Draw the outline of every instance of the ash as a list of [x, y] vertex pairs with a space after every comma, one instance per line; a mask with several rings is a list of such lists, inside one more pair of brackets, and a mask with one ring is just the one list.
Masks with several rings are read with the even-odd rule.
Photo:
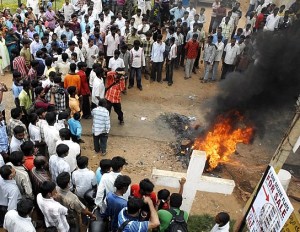
[[[189, 163], [190, 157], [193, 151], [191, 147], [195, 138], [198, 137], [201, 132], [197, 127], [192, 126], [193, 119], [190, 118], [184, 115], [182, 115], [175, 113], [165, 113], [161, 115], [160, 115], [158, 119], [159, 120], [165, 122], [173, 131], [175, 135], [176, 141], [176, 142], [170, 144], [170, 145], [178, 159], [178, 161], [181, 161], [184, 168], [187, 168]], [[188, 140], [192, 143], [184, 149], [182, 149], [182, 141], [185, 141], [183, 140]]]

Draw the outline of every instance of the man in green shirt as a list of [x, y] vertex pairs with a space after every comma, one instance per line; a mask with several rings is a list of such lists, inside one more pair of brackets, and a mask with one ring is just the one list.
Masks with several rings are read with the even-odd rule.
[[[158, 211], [158, 218], [159, 216], [160, 226], [159, 231], [162, 232], [163, 232], [168, 228], [173, 217], [172, 213], [167, 210], [164, 210], [162, 209]], [[182, 204], [182, 199], [183, 201], [182, 195], [178, 193], [172, 193], [170, 197], [170, 209], [173, 209], [179, 216], [180, 210], [180, 208]], [[184, 219], [187, 223], [188, 217], [188, 213], [184, 211]]]

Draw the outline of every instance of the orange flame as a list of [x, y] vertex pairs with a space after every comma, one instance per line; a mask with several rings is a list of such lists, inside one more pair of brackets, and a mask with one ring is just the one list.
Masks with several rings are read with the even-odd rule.
[[236, 151], [237, 145], [239, 143], [249, 144], [252, 138], [254, 133], [254, 129], [250, 126], [246, 126], [244, 122], [244, 118], [238, 111], [232, 111], [227, 114], [219, 116], [216, 121], [211, 130], [203, 137], [197, 138], [194, 143], [194, 149], [199, 150], [205, 151], [206, 153], [209, 166], [208, 171], [210, 171], [217, 167], [219, 163], [229, 162], [230, 158], [230, 155]]

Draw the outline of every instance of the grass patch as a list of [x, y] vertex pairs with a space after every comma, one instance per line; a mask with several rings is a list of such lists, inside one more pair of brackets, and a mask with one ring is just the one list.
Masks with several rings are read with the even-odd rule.
[[[189, 232], [209, 232], [215, 224], [215, 221], [213, 216], [206, 214], [202, 214], [204, 215], [193, 215], [189, 217], [188, 222], [188, 228]], [[230, 231], [233, 232], [233, 227], [235, 223], [235, 220], [231, 220], [230, 225]]]

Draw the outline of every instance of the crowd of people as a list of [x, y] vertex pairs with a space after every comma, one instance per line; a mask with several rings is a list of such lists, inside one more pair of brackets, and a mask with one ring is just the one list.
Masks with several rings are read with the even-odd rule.
[[[218, 0], [213, 3], [208, 33], [203, 28], [208, 22], [204, 14], [206, 9], [202, 8], [197, 12], [196, 4], [187, 0], [170, 2], [166, 0], [159, 1], [141, 0], [136, 1], [66, 0], [58, 12], [52, 9], [52, 2], [28, 0], [26, 4], [21, 3], [13, 15], [7, 8], [0, 15], [0, 75], [11, 72], [13, 77], [12, 90], [15, 106], [11, 109], [9, 121], [6, 117], [2, 94], [9, 90], [5, 84], [0, 84], [0, 224], [8, 231], [33, 231], [41, 227], [48, 231], [80, 231], [81, 225], [101, 221], [102, 231], [118, 231], [145, 232], [151, 229], [155, 231], [170, 231], [180, 228], [184, 231], [187, 227], [188, 214], [180, 209], [182, 202], [182, 193], [185, 180], [181, 179], [179, 193], [170, 193], [166, 188], [154, 193], [154, 184], [148, 179], [141, 180], [139, 184], [131, 184], [131, 177], [121, 174], [123, 167], [127, 164], [125, 158], [118, 156], [108, 159], [103, 158], [107, 152], [107, 142], [110, 129], [110, 115], [112, 107], [117, 114], [120, 125], [125, 124], [120, 98], [136, 85], [139, 90], [143, 90], [142, 81], [165, 83], [172, 87], [174, 71], [181, 72], [180, 67], [184, 67], [184, 79], [188, 80], [194, 73], [204, 83], [225, 79], [229, 72], [244, 72], [258, 57], [256, 49], [256, 34], [266, 30], [270, 33], [288, 29], [300, 16], [300, 1], [296, 0], [287, 11], [284, 5], [278, 7], [267, 0], [263, 1], [251, 0], [248, 11], [243, 15], [238, 2], [229, 10]], [[101, 155], [100, 167], [94, 172], [88, 168], [88, 157], [81, 155], [82, 131], [81, 119], [92, 119], [92, 131], [95, 153]], [[216, 224], [211, 231], [229, 231], [229, 214], [222, 212], [216, 216]], [[244, 27], [239, 27], [239, 20], [245, 16], [246, 20]], [[203, 76], [196, 71], [203, 64]], [[219, 78], [218, 69], [222, 63], [222, 71]], [[35, 216], [31, 218], [34, 207]], [[165, 70], [163, 79], [163, 66]]]

